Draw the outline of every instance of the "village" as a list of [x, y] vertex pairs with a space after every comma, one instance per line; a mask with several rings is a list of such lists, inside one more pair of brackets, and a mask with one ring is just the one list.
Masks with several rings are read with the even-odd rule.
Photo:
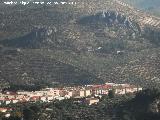
[[[137, 86], [128, 84], [124, 84], [108, 83], [104, 83], [106, 84], [96, 85], [90, 85], [80, 86], [70, 87], [52, 88], [45, 88], [39, 91], [31, 91], [33, 92], [27, 91], [19, 91], [15, 92], [9, 91], [1, 92], [0, 95], [0, 106], [4, 105], [6, 106], [11, 104], [24, 103], [34, 103], [39, 102], [43, 103], [52, 102], [56, 100], [60, 100], [59, 101], [66, 99], [75, 98], [84, 98], [86, 103], [89, 105], [96, 104], [99, 102], [100, 98], [104, 95], [108, 95], [109, 93], [109, 91], [114, 90], [115, 94], [118, 95], [123, 95], [129, 93], [134, 93], [142, 90], [142, 87]], [[12, 108], [2, 107], [0, 107], [0, 112], [4, 113], [8, 113], [5, 115], [8, 115], [9, 111], [12, 111]]]

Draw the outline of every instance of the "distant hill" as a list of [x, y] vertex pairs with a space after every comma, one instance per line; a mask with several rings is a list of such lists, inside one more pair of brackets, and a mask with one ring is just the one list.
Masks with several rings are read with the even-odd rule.
[[127, 2], [127, 3], [132, 5], [136, 7], [145, 11], [147, 11], [155, 15], [156, 15], [160, 16], [160, 1], [158, 0], [123, 0], [121, 1]]

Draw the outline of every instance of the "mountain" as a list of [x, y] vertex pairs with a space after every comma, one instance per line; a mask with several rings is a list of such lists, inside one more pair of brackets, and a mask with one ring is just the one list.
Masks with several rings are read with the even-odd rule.
[[149, 0], [122, 0], [123, 2], [127, 2], [127, 3], [132, 5], [142, 10], [147, 11], [155, 15], [156, 15], [160, 16], [159, 12], [160, 14], [160, 1], [158, 0], [151, 0], [153, 1]]
[[[160, 24], [158, 24], [159, 18], [152, 15], [149, 15], [124, 4], [119, 1], [105, 0], [76, 0], [74, 5], [70, 4], [46, 5], [47, 4], [41, 5], [29, 4], [24, 6], [19, 4], [10, 6], [1, 4], [0, 11], [1, 16], [0, 21], [0, 80], [4, 82], [5, 81], [10, 84], [21, 84], [31, 85], [46, 81], [50, 83], [55, 82], [71, 84], [95, 84], [107, 82], [115, 82], [122, 83], [126, 82], [134, 84], [138, 84], [147, 87], [157, 85], [157, 87], [160, 80], [159, 67], [160, 62], [159, 61], [160, 57], [159, 40], [160, 39], [159, 28]], [[141, 18], [152, 19], [152, 23]], [[67, 3], [72, 1], [66, 0]]]

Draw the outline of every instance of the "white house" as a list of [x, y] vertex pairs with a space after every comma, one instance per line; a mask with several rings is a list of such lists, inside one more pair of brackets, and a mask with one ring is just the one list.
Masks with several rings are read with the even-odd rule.
[[91, 90], [89, 89], [87, 90], [85, 90], [85, 97], [92, 95], [91, 94]]
[[40, 99], [42, 102], [47, 102], [47, 100], [46, 96], [41, 96]]
[[0, 112], [4, 112], [2, 113], [7, 112], [8, 109], [6, 108], [0, 108]]
[[4, 101], [6, 105], [10, 104], [11, 102], [12, 101], [8, 99]]
[[65, 97], [59, 97], [61, 96], [54, 98], [60, 101], [65, 99]]
[[81, 97], [85, 97], [85, 91], [84, 90], [80, 90], [79, 93], [80, 98]]
[[54, 97], [52, 96], [47, 96], [47, 101], [49, 102], [54, 100]]
[[86, 103], [90, 105], [95, 104], [96, 104], [100, 101], [99, 100], [98, 98], [86, 98]]
[[20, 100], [14, 98], [10, 100], [13, 102], [11, 103], [16, 103]]
[[9, 113], [8, 113], [4, 115], [6, 116], [4, 117], [8, 118], [12, 115]]

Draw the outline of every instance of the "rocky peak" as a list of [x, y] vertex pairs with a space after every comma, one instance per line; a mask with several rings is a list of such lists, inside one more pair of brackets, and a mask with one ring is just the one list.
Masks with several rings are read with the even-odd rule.
[[104, 24], [104, 26], [108, 27], [119, 26], [117, 27], [122, 27], [126, 29], [129, 29], [136, 33], [139, 33], [140, 32], [140, 28], [138, 24], [133, 21], [128, 17], [123, 14], [116, 11], [108, 10], [106, 11], [99, 12], [94, 15], [88, 16], [86, 16], [82, 18], [78, 21], [81, 24], [95, 24], [100, 22]]
[[52, 27], [38, 26], [36, 26], [31, 30], [32, 31], [23, 36], [16, 38], [15, 37], [13, 41], [13, 38], [12, 40], [10, 39], [2, 41], [1, 40], [2, 45], [9, 47], [11, 46], [22, 48], [30, 47], [31, 48], [36, 48], [44, 45], [43, 44], [45, 44], [45, 45], [51, 43], [53, 39], [51, 38], [54, 36], [54, 32], [56, 32], [56, 28]]

